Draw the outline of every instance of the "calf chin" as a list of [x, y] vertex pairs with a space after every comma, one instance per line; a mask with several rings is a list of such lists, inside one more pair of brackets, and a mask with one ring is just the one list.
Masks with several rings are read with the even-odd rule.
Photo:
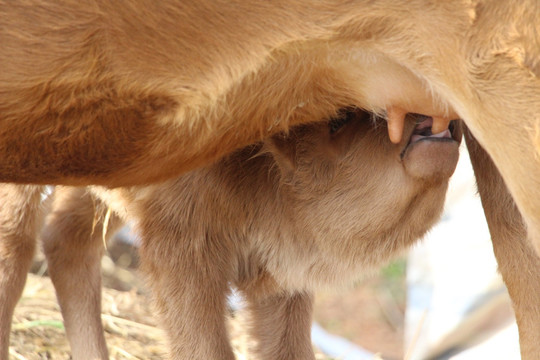
[[403, 155], [403, 165], [408, 174], [414, 178], [430, 183], [438, 183], [449, 178], [455, 170], [459, 156], [459, 143], [451, 139], [425, 139], [409, 145]]

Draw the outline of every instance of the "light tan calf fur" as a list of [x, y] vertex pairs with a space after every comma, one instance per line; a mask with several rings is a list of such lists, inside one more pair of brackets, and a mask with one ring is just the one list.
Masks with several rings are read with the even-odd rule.
[[[171, 359], [234, 359], [225, 328], [226, 300], [230, 284], [236, 286], [246, 297], [251, 318], [251, 334], [258, 342], [254, 358], [269, 360], [288, 359], [303, 360], [314, 359], [310, 338], [312, 290], [350, 284], [364, 273], [404, 250], [432, 226], [442, 211], [448, 180], [457, 163], [458, 142], [449, 137], [414, 140], [424, 123], [416, 126], [410, 117], [405, 127], [405, 137], [401, 144], [392, 144], [388, 138], [384, 119], [374, 123], [366, 113], [351, 109], [338, 120], [296, 127], [287, 135], [280, 135], [238, 151], [214, 164], [165, 183], [141, 188], [122, 188], [114, 190], [93, 187], [93, 193], [116, 212], [109, 235], [117, 228], [119, 217], [135, 220], [142, 235], [141, 258], [143, 272], [147, 275], [160, 320], [167, 332]], [[60, 187], [43, 234], [44, 248], [49, 262], [51, 277], [56, 287], [75, 359], [103, 358], [106, 354], [99, 319], [99, 261], [102, 250], [101, 223], [93, 228], [93, 209], [97, 206], [102, 215], [105, 208], [82, 188]], [[452, 127], [457, 140], [461, 135], [456, 123]]]

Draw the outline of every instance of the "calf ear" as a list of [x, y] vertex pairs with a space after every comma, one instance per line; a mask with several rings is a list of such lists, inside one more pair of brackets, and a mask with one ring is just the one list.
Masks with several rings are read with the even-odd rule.
[[283, 180], [290, 180], [296, 168], [297, 142], [294, 138], [294, 134], [279, 134], [272, 137], [265, 142], [266, 150], [271, 153], [281, 173]]

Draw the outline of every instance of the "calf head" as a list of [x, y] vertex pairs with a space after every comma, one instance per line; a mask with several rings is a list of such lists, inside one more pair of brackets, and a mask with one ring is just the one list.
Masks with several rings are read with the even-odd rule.
[[[297, 127], [288, 133], [273, 137], [264, 146], [271, 152], [277, 168], [281, 207], [290, 209], [290, 237], [297, 240], [300, 232], [306, 238], [298, 243], [311, 245], [302, 250], [292, 251], [294, 245], [284, 244], [288, 251], [279, 252], [287, 261], [265, 261], [266, 266], [272, 267], [272, 273], [286, 284], [294, 288], [308, 284], [324, 286], [349, 280], [367, 267], [379, 264], [421, 237], [438, 219], [442, 211], [449, 178], [454, 171], [458, 160], [461, 129], [459, 121], [451, 122], [449, 128], [438, 134], [431, 134], [432, 118], [420, 115], [408, 115], [404, 127], [404, 135], [398, 144], [392, 143], [387, 136], [386, 121], [359, 109], [343, 109], [339, 117], [329, 121]], [[306, 275], [291, 278], [290, 273]], [[301, 272], [300, 266], [310, 270]]]

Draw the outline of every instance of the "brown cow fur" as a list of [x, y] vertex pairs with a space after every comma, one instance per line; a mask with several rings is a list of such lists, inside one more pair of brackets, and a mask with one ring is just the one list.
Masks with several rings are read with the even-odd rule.
[[[458, 142], [449, 139], [425, 140], [406, 146], [416, 124], [409, 118], [405, 130], [408, 135], [400, 145], [391, 144], [381, 120], [375, 125], [366, 113], [355, 110], [347, 113], [345, 124], [335, 132], [325, 123], [306, 125], [238, 151], [211, 166], [191, 172], [177, 179], [149, 187], [111, 190], [93, 187], [93, 192], [121, 217], [136, 220], [142, 236], [141, 259], [143, 271], [148, 277], [160, 319], [168, 334], [171, 359], [234, 359], [225, 328], [226, 297], [231, 283], [245, 294], [252, 319], [251, 335], [257, 340], [256, 359], [314, 359], [310, 338], [312, 290], [350, 284], [362, 274], [403, 251], [431, 227], [442, 211], [448, 180], [457, 163]], [[102, 250], [101, 223], [94, 227], [92, 212], [96, 205], [84, 189], [63, 187], [58, 189], [53, 209], [43, 235], [45, 250], [66, 322], [66, 327], [75, 359], [102, 358], [106, 352], [100, 335], [91, 331], [99, 330], [99, 256]], [[116, 217], [109, 233], [118, 226]], [[454, 136], [460, 137], [458, 127]]]
[[466, 138], [472, 163], [478, 178], [478, 189], [484, 208], [486, 217], [492, 237], [494, 252], [499, 265], [499, 270], [507, 286], [513, 305], [519, 332], [521, 350], [523, 359], [537, 359], [540, 353], [540, 343], [538, 339], [540, 332], [540, 259], [528, 241], [526, 227], [520, 214], [502, 179], [490, 158], [468, 131], [465, 131]]
[[[409, 69], [369, 43], [388, 36], [393, 43], [403, 37], [402, 28], [418, 28], [409, 20], [384, 35], [396, 15], [381, 6], [363, 6], [335, 0], [315, 6], [311, 1], [287, 1], [270, 3], [193, 1], [84, 2], [68, 0], [37, 5], [32, 1], [22, 1], [15, 4], [0, 4], [0, 40], [2, 47], [0, 54], [0, 132], [1, 181], [99, 183], [107, 185], [131, 185], [167, 178], [295, 124], [330, 115], [344, 105], [355, 105], [380, 112], [388, 105], [403, 105], [424, 114], [445, 112], [447, 103], [435, 104], [427, 85]], [[466, 12], [452, 22], [470, 22]], [[450, 11], [450, 9], [432, 9], [434, 13]], [[371, 70], [376, 63], [379, 71]]]

